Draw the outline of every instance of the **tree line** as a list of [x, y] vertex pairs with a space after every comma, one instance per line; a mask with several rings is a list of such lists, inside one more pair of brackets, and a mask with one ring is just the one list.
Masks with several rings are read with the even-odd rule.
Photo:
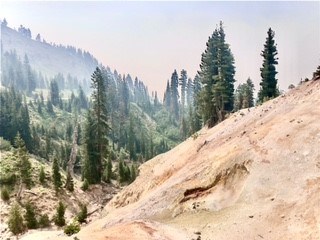
[[[204, 125], [211, 127], [224, 120], [227, 115], [231, 112], [254, 106], [255, 102], [254, 93], [255, 88], [250, 76], [245, 83], [241, 84], [235, 89], [235, 61], [229, 45], [226, 41], [226, 36], [222, 21], [219, 25], [213, 32], [206, 44], [206, 48], [201, 57], [200, 69], [194, 79], [188, 78], [186, 69], [181, 70], [180, 77], [175, 69], [172, 75], [170, 81], [168, 80], [163, 100], [163, 104], [172, 115], [173, 119], [180, 125], [180, 130], [182, 138], [189, 136], [200, 129]], [[277, 72], [275, 66], [278, 64], [277, 49], [274, 38], [275, 32], [269, 27], [265, 44], [261, 54], [263, 58], [263, 63], [260, 69], [261, 75], [261, 80], [256, 103], [261, 103], [267, 100], [278, 96], [280, 92], [278, 88], [276, 76]]]

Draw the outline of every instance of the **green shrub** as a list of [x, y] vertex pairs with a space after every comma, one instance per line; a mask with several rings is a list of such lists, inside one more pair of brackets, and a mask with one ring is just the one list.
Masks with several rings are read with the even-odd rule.
[[80, 211], [77, 216], [77, 220], [79, 223], [83, 223], [86, 222], [87, 214], [87, 206], [83, 204], [80, 207]]
[[6, 174], [1, 174], [0, 179], [0, 185], [6, 184], [7, 185], [14, 185], [16, 181], [16, 175], [13, 173], [10, 173]]
[[8, 226], [10, 230], [13, 234], [17, 236], [25, 231], [25, 226], [23, 223], [23, 219], [19, 205], [17, 203], [15, 204], [14, 204], [10, 211], [9, 215]]
[[107, 162], [106, 165], [106, 166], [103, 173], [102, 180], [107, 183], [111, 183], [112, 173], [112, 162], [110, 157], [109, 157]]
[[50, 222], [49, 218], [47, 214], [43, 214], [45, 215], [41, 215], [39, 219], [38, 224], [40, 228], [45, 228], [50, 226]]
[[45, 183], [45, 176], [46, 178], [45, 173], [44, 168], [45, 167], [41, 166], [39, 176], [39, 180], [42, 185]]
[[4, 186], [1, 190], [1, 199], [4, 201], [9, 201], [10, 197], [9, 190], [5, 187]]
[[65, 207], [61, 201], [60, 200], [56, 210], [57, 212], [55, 216], [54, 217], [54, 222], [56, 225], [61, 227], [65, 225], [65, 218], [64, 216], [66, 207], [65, 209]]
[[29, 202], [25, 205], [26, 212], [24, 216], [25, 222], [26, 220], [26, 225], [28, 229], [34, 229], [38, 228], [38, 222], [36, 218], [36, 215], [34, 206]]
[[84, 179], [84, 181], [81, 187], [81, 188], [83, 191], [87, 191], [89, 187], [89, 183], [87, 179]]
[[1, 137], [0, 138], [0, 150], [9, 151], [10, 151], [12, 146], [11, 146], [10, 142], [6, 140]]
[[64, 228], [64, 233], [69, 236], [73, 235], [74, 234], [79, 232], [80, 230], [80, 226], [78, 222], [76, 221], [74, 221], [68, 225]]

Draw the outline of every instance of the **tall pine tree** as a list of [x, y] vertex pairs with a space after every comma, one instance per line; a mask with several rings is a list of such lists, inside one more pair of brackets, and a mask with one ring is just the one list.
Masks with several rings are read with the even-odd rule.
[[268, 29], [266, 41], [264, 45], [264, 49], [261, 54], [263, 58], [263, 63], [261, 69], [260, 67], [261, 77], [262, 79], [260, 83], [260, 89], [258, 93], [258, 98], [259, 102], [262, 102], [268, 99], [276, 97], [280, 94], [279, 93], [277, 86], [277, 82], [276, 75], [277, 73], [275, 65], [279, 64], [278, 63], [278, 58], [275, 56], [278, 54], [277, 49], [274, 38], [275, 32], [270, 28]]
[[108, 142], [107, 135], [109, 130], [107, 108], [106, 83], [105, 79], [103, 78], [102, 71], [97, 67], [91, 78], [92, 83], [91, 87], [93, 88], [92, 96], [92, 110], [89, 110], [87, 117], [86, 134], [85, 138], [87, 154], [84, 165], [84, 178], [86, 178], [90, 184], [98, 183], [101, 182], [102, 175], [103, 171], [103, 163], [105, 158], [107, 154]]
[[226, 113], [232, 111], [233, 107], [234, 95], [233, 97], [235, 79], [234, 78], [235, 70], [234, 63], [234, 59], [228, 44], [225, 42], [225, 35], [222, 23], [220, 21], [220, 26], [212, 34], [207, 43], [207, 47], [205, 51], [202, 55], [199, 74], [203, 86], [199, 100], [204, 121], [211, 127], [215, 125], [218, 122], [223, 120]]
[[163, 100], [165, 108], [169, 111], [171, 106], [171, 91], [169, 81], [168, 79], [167, 83], [166, 90], [164, 94], [164, 100]]
[[191, 106], [193, 102], [193, 98], [194, 90], [193, 83], [191, 78], [189, 78], [187, 84], [187, 95], [186, 93], [187, 97], [186, 99], [187, 101], [187, 106], [191, 107], [189, 106]]
[[61, 188], [62, 184], [60, 169], [57, 157], [54, 157], [53, 161], [52, 170], [52, 177], [54, 185], [56, 192]]
[[179, 84], [181, 87], [181, 99], [182, 111], [182, 115], [184, 110], [186, 97], [187, 80], [187, 71], [183, 69], [182, 71], [181, 69], [181, 76], [179, 80]]
[[56, 80], [52, 80], [50, 83], [50, 98], [51, 102], [54, 106], [58, 106], [59, 104], [60, 99], [59, 94], [59, 89], [58, 84]]
[[171, 92], [171, 111], [177, 121], [179, 118], [179, 95], [178, 88], [179, 82], [178, 75], [176, 70], [173, 71], [171, 78], [171, 84], [170, 88]]

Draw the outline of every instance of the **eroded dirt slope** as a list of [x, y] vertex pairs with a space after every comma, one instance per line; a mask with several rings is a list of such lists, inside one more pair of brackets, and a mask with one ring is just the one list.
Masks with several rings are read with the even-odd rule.
[[[104, 217], [82, 229], [76, 236], [81, 239], [200, 239], [285, 239], [320, 239], [320, 81], [311, 81], [300, 86], [286, 94], [257, 107], [239, 111], [214, 128], [201, 130], [195, 138], [191, 137], [174, 149], [151, 160], [141, 166], [139, 177], [109, 202], [104, 211]], [[56, 235], [50, 239], [64, 238]]]

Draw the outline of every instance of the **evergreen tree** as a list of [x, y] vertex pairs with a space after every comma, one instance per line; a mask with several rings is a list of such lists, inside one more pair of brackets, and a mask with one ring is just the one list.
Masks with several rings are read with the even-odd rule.
[[247, 87], [246, 90], [245, 96], [247, 100], [248, 105], [246, 106], [249, 107], [253, 107], [254, 105], [254, 85], [252, 81], [249, 76], [246, 82]]
[[215, 105], [213, 101], [213, 95], [212, 91], [214, 88], [215, 81], [214, 76], [218, 75], [217, 59], [218, 45], [217, 40], [219, 36], [217, 28], [208, 40], [206, 44], [207, 47], [201, 58], [201, 62], [199, 76], [200, 74], [201, 83], [203, 86], [201, 90], [201, 95], [199, 96], [199, 100], [198, 104], [200, 108], [204, 121], [207, 122], [209, 127], [212, 127], [217, 121], [217, 114], [215, 109]]
[[212, 34], [207, 43], [207, 47], [205, 51], [202, 55], [199, 75], [203, 86], [199, 100], [202, 114], [205, 122], [206, 122], [210, 128], [218, 122], [223, 120], [226, 113], [231, 111], [233, 109], [234, 95], [234, 81], [235, 83], [234, 74], [235, 74], [234, 59], [228, 44], [226, 43], [224, 30], [221, 21], [220, 26]]
[[59, 201], [56, 211], [56, 215], [54, 217], [54, 222], [57, 226], [61, 227], [65, 225], [65, 216], [64, 218], [65, 211], [65, 207], [61, 201]]
[[193, 98], [194, 88], [193, 83], [191, 78], [189, 78], [187, 84], [187, 106], [191, 106], [193, 102]]
[[164, 104], [167, 110], [170, 111], [171, 103], [171, 91], [169, 81], [168, 79], [167, 83], [166, 92], [165, 90], [164, 97]]
[[185, 117], [182, 117], [181, 121], [181, 125], [180, 130], [182, 139], [186, 139], [188, 133], [186, 120]]
[[80, 108], [87, 109], [88, 107], [88, 102], [87, 97], [86, 97], [84, 92], [81, 86], [79, 86], [79, 100]]
[[154, 102], [154, 109], [156, 112], [159, 108], [161, 104], [160, 103], [158, 97], [157, 91], [155, 91]]
[[125, 167], [124, 163], [122, 159], [120, 159], [119, 162], [118, 166], [119, 182], [121, 183], [126, 181], [125, 171]]
[[236, 91], [235, 96], [235, 110], [239, 110], [244, 108], [248, 108], [254, 106], [254, 100], [253, 95], [254, 89], [254, 85], [251, 79], [249, 78], [248, 78], [246, 83], [242, 84], [239, 85]]
[[51, 137], [48, 130], [47, 132], [46, 130], [45, 135], [45, 157], [48, 161], [49, 159], [49, 155], [51, 154], [52, 150], [52, 144]]
[[124, 113], [124, 117], [127, 117], [129, 113], [129, 99], [130, 97], [128, 85], [126, 78], [123, 78], [123, 80], [121, 86], [121, 95], [122, 105], [121, 103], [122, 111], [120, 111]]
[[36, 87], [36, 83], [33, 75], [31, 69], [29, 62], [28, 56], [25, 53], [24, 60], [24, 73], [27, 85], [27, 93], [30, 94], [34, 91]]
[[6, 202], [8, 202], [10, 199], [10, 195], [9, 191], [7, 187], [1, 187], [1, 199]]
[[181, 72], [181, 76], [179, 80], [179, 84], [181, 87], [181, 99], [182, 111], [182, 115], [184, 111], [186, 97], [187, 81], [187, 71], [183, 69]]
[[87, 210], [87, 206], [85, 204], [81, 204], [80, 207], [80, 211], [77, 215], [77, 221], [80, 223], [85, 223], [86, 221], [86, 219], [88, 215]]
[[57, 157], [54, 157], [53, 161], [52, 170], [52, 177], [55, 189], [57, 191], [61, 188], [62, 184], [60, 169]]
[[[224, 30], [222, 21], [221, 23], [220, 21], [219, 34], [220, 38], [219, 39], [218, 60], [219, 70], [219, 79], [223, 84], [225, 89], [225, 93], [221, 93], [221, 95], [225, 94], [228, 100], [224, 100], [225, 103], [223, 107], [222, 107], [225, 111], [229, 112], [233, 110], [234, 96], [234, 84], [235, 80], [234, 77], [235, 73], [234, 58], [229, 46], [230, 45], [226, 43]], [[223, 116], [221, 120], [223, 120]]]
[[13, 146], [14, 142], [16, 136], [19, 131], [21, 136], [24, 141], [27, 149], [31, 152], [34, 150], [33, 145], [31, 133], [30, 128], [30, 122], [28, 106], [22, 103], [22, 95], [16, 92], [12, 86], [9, 90], [0, 91], [0, 136], [10, 141]]
[[19, 132], [18, 133], [15, 139], [15, 145], [17, 149], [16, 148], [15, 154], [18, 160], [18, 169], [19, 167], [21, 181], [25, 184], [27, 188], [30, 188], [31, 186], [31, 164], [29, 160], [29, 156], [28, 155], [27, 150]]
[[134, 164], [132, 164], [131, 167], [131, 172], [130, 170], [131, 174], [131, 182], [133, 182], [136, 178], [136, 170]]
[[71, 175], [70, 171], [67, 172], [67, 177], [65, 187], [68, 191], [73, 192], [74, 190], [74, 184], [73, 179]]
[[277, 73], [275, 65], [279, 64], [278, 63], [278, 58], [275, 56], [278, 54], [277, 49], [274, 38], [275, 34], [275, 32], [270, 28], [268, 29], [266, 41], [264, 45], [264, 49], [261, 54], [263, 58], [263, 63], [261, 69], [260, 67], [261, 77], [262, 79], [260, 83], [260, 89], [258, 93], [258, 99], [261, 103], [267, 99], [273, 98], [278, 96], [279, 92], [277, 88], [277, 82], [276, 75]]
[[33, 147], [33, 152], [38, 155], [39, 155], [40, 151], [40, 146], [41, 140], [36, 130], [35, 126], [32, 127], [32, 131]]
[[179, 100], [178, 83], [179, 85], [178, 75], [176, 70], [174, 70], [173, 74], [172, 72], [171, 81], [170, 89], [171, 91], [171, 111], [177, 121], [179, 118]]
[[244, 96], [244, 84], [240, 84], [237, 88], [235, 94], [235, 100], [234, 107], [235, 111], [237, 111], [243, 108]]
[[1, 24], [3, 24], [1, 25], [7, 27], [8, 22], [7, 22], [6, 18], [4, 18]]
[[40, 228], [50, 227], [48, 226], [50, 226], [50, 222], [49, 218], [47, 214], [43, 214], [45, 215], [41, 215], [39, 218], [39, 220], [38, 224]]
[[130, 182], [131, 180], [131, 172], [129, 166], [124, 163], [124, 181]]
[[50, 83], [50, 98], [51, 102], [54, 106], [58, 106], [60, 101], [59, 92], [59, 88], [58, 84], [56, 80], [52, 80]]
[[112, 175], [112, 161], [110, 156], [109, 155], [106, 167], [104, 173], [104, 181], [108, 183], [112, 182], [111, 181]]
[[91, 184], [98, 182], [99, 175], [98, 175], [100, 170], [97, 168], [99, 159], [98, 156], [98, 146], [96, 137], [95, 132], [95, 122], [93, 118], [92, 117], [92, 112], [90, 109], [87, 114], [86, 120], [85, 133], [85, 139], [86, 155], [82, 169], [82, 175], [84, 179], [85, 179]]
[[200, 107], [200, 94], [202, 89], [200, 77], [197, 73], [193, 81], [193, 105], [195, 109], [195, 110], [200, 111], [199, 109]]
[[316, 80], [320, 78], [320, 65], [319, 65], [316, 70], [313, 74], [313, 79]]
[[47, 111], [50, 115], [54, 115], [54, 112], [52, 103], [50, 99], [48, 99], [47, 102]]
[[84, 165], [85, 169], [84, 174], [84, 178], [86, 178], [90, 184], [99, 183], [102, 177], [103, 169], [102, 163], [103, 163], [107, 153], [108, 142], [107, 138], [109, 127], [108, 123], [107, 104], [107, 100], [105, 82], [101, 70], [97, 67], [91, 78], [93, 91], [92, 94], [92, 111], [89, 111], [87, 117], [86, 135], [85, 139], [86, 143], [87, 157]]
[[30, 124], [30, 120], [28, 106], [25, 104], [23, 108], [20, 109], [20, 114], [19, 112], [18, 118], [21, 118], [20, 123], [21, 121], [21, 123], [18, 130], [19, 130], [20, 133], [22, 138], [24, 141], [27, 149], [32, 153], [33, 153], [34, 149], [34, 145], [33, 140], [31, 135]]
[[25, 231], [25, 226], [23, 222], [23, 217], [22, 217], [20, 208], [18, 204], [16, 202], [12, 207], [9, 214], [8, 226], [10, 231], [15, 235], [17, 236]]
[[43, 185], [45, 182], [45, 173], [44, 168], [45, 167], [41, 166], [39, 176], [39, 182]]
[[24, 216], [25, 222], [26, 220], [26, 225], [28, 229], [36, 229], [38, 227], [38, 223], [36, 217], [35, 209], [33, 205], [29, 202], [27, 202], [25, 206], [26, 212]]
[[39, 102], [38, 105], [38, 106], [37, 110], [40, 115], [42, 115], [42, 106]]
[[39, 33], [38, 33], [36, 37], [36, 41], [42, 42], [41, 41], [41, 37]]
[[102, 76], [101, 70], [97, 67], [96, 70], [93, 74], [91, 78], [93, 91], [92, 96], [93, 113], [96, 119], [96, 127], [95, 132], [97, 137], [98, 151], [98, 176], [99, 174], [98, 181], [102, 180], [101, 179], [102, 167], [102, 163], [107, 151], [108, 142], [107, 138], [109, 127], [108, 123], [107, 102], [106, 90], [105, 81]]
[[134, 124], [133, 117], [131, 114], [129, 122], [129, 137], [128, 141], [129, 149], [130, 159], [134, 159], [134, 160], [136, 159], [136, 155], [134, 143], [135, 137], [134, 128]]

